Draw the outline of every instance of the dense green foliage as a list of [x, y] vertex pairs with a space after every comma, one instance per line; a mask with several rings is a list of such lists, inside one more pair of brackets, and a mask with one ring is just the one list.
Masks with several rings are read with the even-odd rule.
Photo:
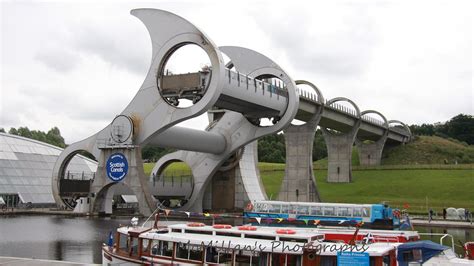
[[29, 130], [28, 127], [19, 127], [18, 129], [14, 128], [10, 128], [9, 132], [7, 133], [14, 135], [16, 135], [36, 140], [40, 141], [56, 146], [60, 147], [65, 148], [66, 146], [64, 139], [61, 135], [60, 130], [56, 127], [51, 128], [47, 133], [39, 130]]
[[426, 124], [418, 125], [411, 125], [410, 128], [414, 135], [424, 135], [431, 136], [436, 135], [445, 138], [451, 138], [456, 139], [462, 142], [465, 142], [470, 145], [474, 145], [474, 117], [470, 115], [459, 114], [450, 120], [445, 123]]
[[274, 135], [269, 135], [259, 139], [258, 144], [258, 156], [259, 160], [263, 162], [267, 162], [284, 163], [286, 156], [286, 152], [284, 134], [272, 134]]
[[163, 156], [174, 151], [173, 149], [157, 147], [155, 146], [145, 146], [142, 150], [142, 157], [145, 162], [155, 162], [158, 160]]

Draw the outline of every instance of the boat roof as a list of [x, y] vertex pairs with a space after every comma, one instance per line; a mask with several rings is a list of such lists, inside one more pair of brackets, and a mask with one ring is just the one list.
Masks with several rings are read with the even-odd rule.
[[259, 201], [255, 201], [251, 202], [255, 205], [256, 204], [281, 204], [285, 205], [304, 206], [328, 206], [349, 207], [370, 207], [374, 205], [382, 205], [380, 204], [364, 204], [344, 203], [335, 203], [315, 202], [297, 202], [277, 201], [269, 201], [261, 200]]
[[[323, 255], [335, 255], [339, 251], [347, 251], [352, 247], [354, 252], [361, 252], [365, 247], [365, 252], [372, 256], [380, 256], [385, 255], [397, 247], [392, 243], [374, 243], [366, 245], [358, 244], [353, 246], [344, 243], [324, 242], [324, 235], [311, 229], [303, 228], [290, 229], [296, 232], [293, 234], [277, 234], [276, 230], [283, 228], [267, 227], [257, 227], [257, 231], [249, 231], [239, 230], [237, 226], [229, 229], [217, 229], [211, 226], [191, 227], [186, 224], [175, 224], [157, 229], [145, 230], [140, 235], [141, 238], [153, 239], [185, 244], [210, 246], [219, 250], [232, 249], [236, 249], [251, 252], [266, 252], [292, 254], [303, 254], [304, 249], [311, 249], [316, 251]], [[131, 227], [122, 227], [117, 230], [121, 233], [127, 234], [131, 231], [140, 231]]]
[[[411, 237], [415, 237], [419, 236], [418, 231], [393, 230], [384, 230], [376, 229], [378, 230], [370, 229], [364, 229], [360, 228], [358, 234], [361, 235], [372, 234], [372, 235], [392, 237], [402, 236], [408, 239]], [[357, 228], [353, 227], [347, 227], [327, 226], [319, 226], [311, 229], [321, 233], [327, 234], [325, 233], [340, 234], [353, 234]]]
[[276, 233], [277, 230], [282, 229], [287, 229], [289, 228], [269, 227], [259, 226], [255, 226], [256, 230], [255, 231], [245, 230], [239, 230], [239, 226], [233, 226], [229, 229], [217, 229], [212, 226], [191, 227], [186, 224], [176, 224], [167, 226], [171, 229], [176, 229], [190, 231], [211, 232], [215, 232], [215, 234], [224, 233], [229, 234], [233, 234], [241, 236], [249, 236], [247, 237], [256, 236], [262, 236], [278, 238], [282, 237], [286, 237], [294, 239], [302, 239], [306, 240], [313, 239], [324, 239], [324, 234], [320, 233], [314, 231], [309, 228], [290, 228], [296, 233], [292, 234], [280, 234]]

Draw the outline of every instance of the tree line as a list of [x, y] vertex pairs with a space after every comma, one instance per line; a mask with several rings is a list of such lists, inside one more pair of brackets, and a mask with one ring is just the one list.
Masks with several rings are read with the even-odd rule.
[[474, 117], [471, 115], [459, 114], [448, 121], [444, 123], [440, 123], [428, 124], [424, 123], [420, 125], [411, 125], [410, 127], [412, 134], [416, 135], [437, 136], [445, 138], [450, 138], [455, 139], [468, 144], [469, 145], [474, 145]]
[[[55, 127], [51, 128], [48, 132], [44, 132], [39, 130], [31, 130], [27, 127], [23, 127], [15, 128], [12, 127], [8, 132], [10, 134], [24, 137], [36, 140], [50, 144], [58, 147], [65, 148], [66, 146], [64, 138], [61, 135], [59, 128]], [[0, 128], [0, 132], [6, 133], [4, 128]]]

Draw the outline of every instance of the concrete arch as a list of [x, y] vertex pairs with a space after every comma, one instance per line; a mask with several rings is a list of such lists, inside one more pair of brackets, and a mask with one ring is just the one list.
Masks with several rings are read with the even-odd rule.
[[[112, 203], [113, 197], [115, 193], [115, 187], [118, 186], [125, 186], [126, 190], [130, 191], [135, 194], [134, 195], [138, 196], [134, 190], [131, 187], [124, 183], [120, 182], [116, 183], [110, 183], [101, 188], [95, 195], [95, 199], [92, 204], [92, 209], [94, 213], [105, 214], [112, 214], [113, 205]], [[140, 201], [139, 204], [139, 209], [143, 207], [144, 206], [140, 206]]]
[[[357, 120], [354, 125], [351, 131], [345, 134], [352, 134], [356, 135], [359, 128], [361, 124], [361, 113], [359, 108], [357, 104], [351, 100], [345, 97], [336, 97], [326, 102], [326, 105], [329, 106], [336, 102], [343, 101], [347, 102], [353, 106], [356, 112]], [[326, 134], [327, 135], [337, 135], [339, 134], [335, 134], [327, 129], [323, 127], [321, 127], [322, 132]], [[344, 134], [345, 133], [341, 134], [344, 135]]]
[[389, 131], [389, 123], [385, 116], [379, 112], [374, 110], [366, 110], [361, 113], [361, 118], [365, 114], [374, 113], [380, 116], [384, 121], [385, 132], [383, 134], [378, 140], [372, 143], [365, 143], [357, 138], [355, 140], [358, 149], [360, 165], [365, 166], [377, 166], [381, 164], [382, 154], [385, 143], [388, 137]]
[[361, 114], [360, 110], [357, 104], [353, 101], [345, 97], [337, 97], [332, 99], [328, 101], [327, 101], [326, 105], [330, 106], [332, 104], [341, 101], [345, 101], [349, 103], [353, 106], [356, 111], [356, 115], [360, 120]]
[[60, 207], [70, 207], [65, 204], [60, 195], [59, 186], [60, 179], [64, 178], [66, 168], [69, 163], [75, 155], [82, 151], [86, 151], [90, 153], [97, 159], [99, 159], [100, 151], [94, 143], [97, 135], [88, 138], [70, 145], [63, 150], [56, 161], [52, 173], [52, 193], [56, 203]]
[[375, 110], [366, 110], [360, 113], [361, 117], [366, 114], [373, 113], [379, 115], [384, 121], [384, 125], [387, 130], [389, 127], [389, 122], [385, 116], [379, 112]]
[[[317, 121], [318, 123], [322, 113], [324, 110], [324, 101], [325, 103], [324, 97], [322, 92], [317, 86], [310, 82], [305, 80], [296, 80], [295, 83], [297, 85], [307, 85], [311, 87], [316, 93], [318, 96], [318, 102], [320, 103], [320, 107], [318, 110], [311, 118], [308, 122], [313, 123]], [[293, 126], [298, 126], [296, 125], [290, 125]]]
[[409, 137], [407, 141], [410, 141], [412, 137], [412, 133], [409, 127], [404, 123], [398, 120], [389, 120], [388, 123], [389, 125], [392, 124], [396, 123], [402, 125], [406, 130], [409, 133]]

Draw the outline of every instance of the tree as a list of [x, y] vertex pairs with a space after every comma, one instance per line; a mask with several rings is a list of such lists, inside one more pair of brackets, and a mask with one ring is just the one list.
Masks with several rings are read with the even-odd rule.
[[313, 157], [313, 161], [316, 161], [327, 157], [327, 148], [324, 137], [323, 138], [322, 131], [319, 129], [318, 129], [315, 134], [313, 145], [312, 153]]
[[142, 157], [144, 160], [153, 161], [153, 162], [158, 160], [163, 156], [174, 151], [173, 149], [168, 148], [164, 148], [153, 146], [148, 146], [150, 145], [143, 147], [142, 152]]
[[440, 132], [441, 132], [452, 138], [454, 138], [467, 143], [470, 145], [474, 145], [474, 116], [470, 115], [459, 114], [451, 119], [440, 128]]
[[46, 135], [46, 139], [48, 143], [58, 146], [63, 148], [66, 147], [64, 139], [61, 135], [59, 128], [55, 127], [54, 127], [48, 131]]
[[460, 141], [465, 142], [470, 145], [474, 145], [474, 117], [470, 115], [459, 114], [448, 121], [444, 123], [427, 124], [423, 123], [422, 125], [411, 125], [410, 128], [413, 134], [418, 135], [426, 135], [430, 136], [434, 135], [439, 136], [445, 138], [451, 138], [456, 139]]
[[38, 130], [34, 130], [30, 131], [27, 127], [19, 127], [18, 129], [12, 128], [10, 128], [9, 133], [9, 134], [16, 135], [36, 140], [50, 144], [56, 146], [64, 148], [66, 147], [65, 142], [63, 137], [61, 136], [60, 131], [57, 127], [54, 127], [48, 131], [48, 133]]
[[0, 128], [0, 133], [6, 133], [4, 128]]

